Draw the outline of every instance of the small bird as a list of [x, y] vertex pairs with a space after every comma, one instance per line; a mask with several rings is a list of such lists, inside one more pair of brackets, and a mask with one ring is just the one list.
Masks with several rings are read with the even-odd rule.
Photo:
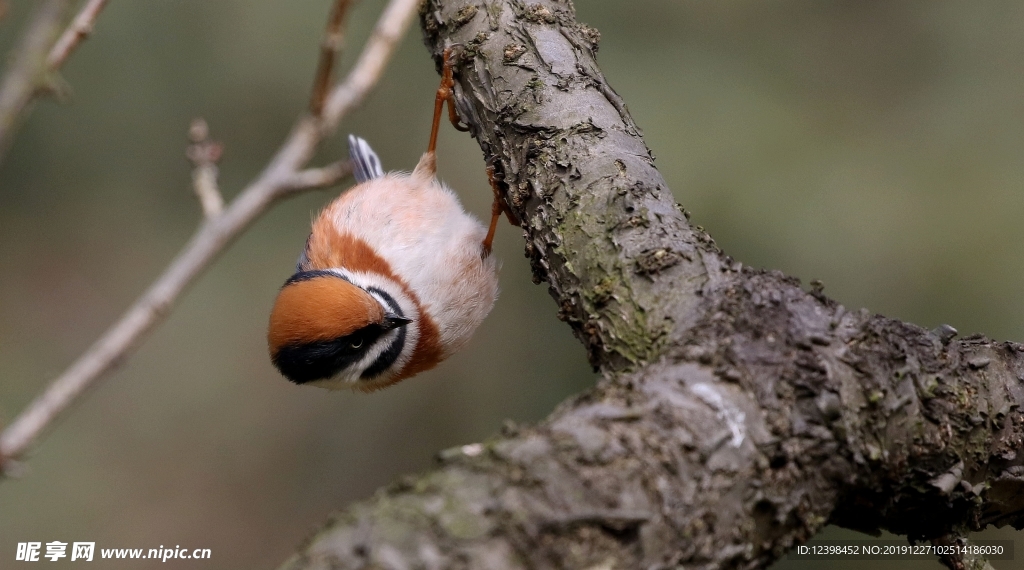
[[504, 207], [490, 168], [487, 172], [496, 197], [490, 230], [464, 211], [455, 194], [436, 178], [435, 147], [441, 107], [447, 100], [452, 123], [460, 129], [451, 99], [452, 76], [449, 51], [445, 51], [443, 79], [438, 93], [430, 144], [411, 174], [383, 172], [378, 156], [364, 139], [349, 135], [349, 151], [357, 184], [328, 205], [316, 218], [293, 275], [283, 284], [269, 318], [268, 343], [272, 362], [285, 377], [298, 384], [310, 384], [332, 389], [377, 390], [431, 368], [464, 346], [492, 308], [498, 293], [498, 263], [490, 253], [494, 229]]

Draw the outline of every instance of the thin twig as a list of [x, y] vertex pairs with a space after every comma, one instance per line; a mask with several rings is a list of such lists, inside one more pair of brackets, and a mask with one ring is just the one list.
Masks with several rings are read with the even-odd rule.
[[96, 19], [109, 0], [89, 0], [75, 17], [67, 28], [53, 46], [48, 55], [46, 62], [49, 70], [53, 71], [60, 68], [76, 47], [90, 35]]
[[13, 55], [0, 83], [0, 162], [10, 147], [14, 134], [35, 98], [44, 86], [53, 83], [49, 77], [52, 71], [46, 64], [47, 55], [62, 28], [65, 15], [70, 5], [70, 0], [48, 0], [39, 3]]
[[0, 85], [0, 162], [10, 147], [16, 130], [30, 109], [34, 99], [45, 93], [55, 93], [59, 95], [65, 91], [57, 72], [74, 50], [91, 32], [96, 19], [108, 0], [89, 0], [64, 31], [60, 33], [64, 18], [71, 5], [70, 0], [49, 0], [40, 4], [20, 43]]
[[336, 162], [323, 167], [313, 168], [309, 168], [295, 173], [292, 177], [289, 183], [292, 188], [299, 190], [307, 188], [324, 187], [332, 186], [348, 175], [352, 174], [352, 166], [350, 162], [346, 160]]
[[321, 169], [303, 170], [322, 139], [333, 132], [340, 119], [362, 100], [378, 80], [398, 41], [416, 12], [420, 0], [391, 0], [381, 16], [359, 59], [344, 81], [332, 90], [322, 117], [306, 116], [300, 119], [274, 157], [256, 180], [241, 192], [219, 216], [204, 221], [194, 236], [165, 271], [135, 303], [126, 314], [22, 412], [0, 435], [0, 458], [20, 458], [34, 444], [43, 431], [87, 389], [125, 357], [155, 325], [162, 321], [185, 288], [196, 279], [220, 252], [274, 202], [305, 187], [296, 184], [331, 184], [351, 171], [346, 162]]
[[321, 46], [321, 52], [312, 90], [309, 110], [312, 115], [317, 116], [321, 115], [330, 84], [332, 71], [337, 53], [343, 41], [343, 25], [351, 0], [336, 0], [331, 13]]
[[336, 129], [338, 121], [353, 108], [359, 105], [368, 93], [369, 83], [375, 82], [382, 72], [399, 40], [403, 37], [406, 29], [422, 0], [392, 0], [384, 10], [371, 35], [373, 41], [368, 43], [361, 53], [353, 69], [345, 83], [338, 86], [329, 94], [325, 104], [323, 121], [325, 129], [332, 132]]
[[224, 205], [224, 201], [218, 186], [218, 170], [217, 163], [221, 157], [223, 148], [220, 143], [209, 140], [209, 129], [205, 120], [200, 118], [193, 120], [189, 130], [189, 136], [191, 143], [187, 150], [187, 156], [194, 166], [193, 173], [193, 188], [199, 200], [206, 218], [213, 218], [221, 214]]

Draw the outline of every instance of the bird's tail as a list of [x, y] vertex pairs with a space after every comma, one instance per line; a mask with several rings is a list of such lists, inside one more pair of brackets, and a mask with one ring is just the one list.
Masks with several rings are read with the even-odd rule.
[[353, 175], [358, 184], [384, 175], [379, 158], [367, 142], [363, 139], [351, 134], [348, 136], [350, 157], [353, 165]]

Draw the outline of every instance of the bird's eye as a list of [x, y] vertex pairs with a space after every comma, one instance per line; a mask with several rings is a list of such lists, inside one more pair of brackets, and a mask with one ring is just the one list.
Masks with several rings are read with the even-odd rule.
[[361, 338], [357, 338], [357, 339], [350, 341], [349, 345], [351, 349], [360, 349], [363, 344], [363, 339]]

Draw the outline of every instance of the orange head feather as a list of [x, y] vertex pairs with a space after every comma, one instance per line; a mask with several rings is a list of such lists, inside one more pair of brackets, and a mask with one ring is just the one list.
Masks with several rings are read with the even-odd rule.
[[331, 380], [332, 385], [351, 385], [374, 380], [392, 365], [403, 351], [406, 333], [403, 327], [411, 321], [403, 316], [391, 297], [379, 291], [394, 308], [395, 313], [385, 309], [379, 300], [360, 287], [353, 284], [340, 274], [329, 270], [298, 271], [287, 281], [279, 294], [272, 311], [268, 331], [268, 343], [272, 361], [283, 374], [295, 383], [314, 383]]
[[271, 314], [268, 335], [268, 343], [272, 354], [276, 354], [282, 347], [320, 341], [326, 341], [347, 336], [373, 323], [381, 323], [385, 317], [385, 310], [374, 298], [365, 291], [334, 274], [319, 271], [296, 274], [307, 278], [289, 280], [280, 291]]

